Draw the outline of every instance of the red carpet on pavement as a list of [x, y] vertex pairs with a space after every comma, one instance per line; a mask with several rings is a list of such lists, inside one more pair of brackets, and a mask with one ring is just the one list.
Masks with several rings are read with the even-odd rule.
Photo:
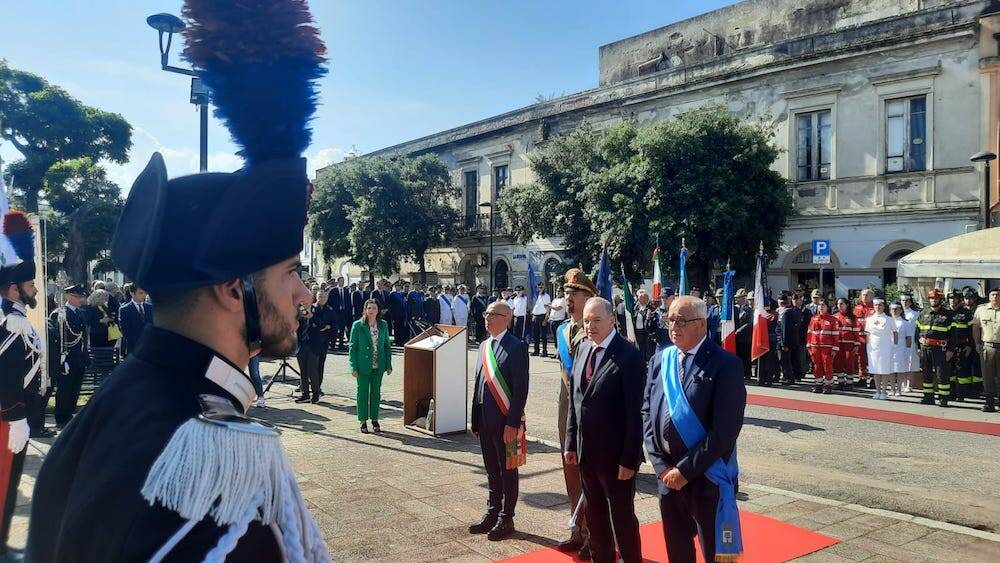
[[995, 436], [1000, 436], [1000, 424], [987, 422], [956, 420], [889, 410], [845, 405], [822, 402], [754, 394], [747, 394], [747, 404], [817, 413], [894, 423], [936, 429], [956, 431]]
[[[747, 563], [772, 563], [786, 561], [801, 557], [836, 544], [839, 540], [762, 515], [752, 512], [740, 511], [745, 554], [739, 561]], [[667, 562], [666, 549], [661, 523], [659, 521], [641, 526], [642, 551], [644, 562]], [[504, 560], [505, 562], [530, 563], [573, 561], [572, 557], [553, 548], [545, 548]], [[704, 561], [698, 545], [698, 562]]]

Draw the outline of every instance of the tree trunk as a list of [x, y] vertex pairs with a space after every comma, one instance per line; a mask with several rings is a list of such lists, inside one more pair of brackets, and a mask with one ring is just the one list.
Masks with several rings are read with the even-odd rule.
[[24, 191], [24, 201], [25, 211], [30, 214], [38, 214], [39, 193], [39, 189], [29, 186]]
[[87, 274], [87, 265], [84, 255], [84, 244], [82, 228], [85, 215], [89, 209], [89, 205], [78, 209], [68, 216], [69, 226], [67, 233], [66, 248], [63, 263], [63, 268], [73, 283], [85, 284], [89, 281]]
[[416, 253], [419, 269], [418, 269], [420, 280], [420, 284], [426, 287], [427, 281], [427, 275], [425, 265], [425, 252], [421, 251]]

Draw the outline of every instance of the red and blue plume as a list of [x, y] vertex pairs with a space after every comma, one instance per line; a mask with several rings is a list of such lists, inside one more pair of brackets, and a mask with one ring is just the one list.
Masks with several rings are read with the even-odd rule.
[[190, 61], [211, 91], [216, 116], [224, 122], [240, 149], [239, 153], [250, 166], [268, 160], [300, 157], [311, 142], [311, 131], [309, 125], [317, 105], [317, 82], [325, 73], [325, 47], [314, 24], [306, 0], [186, 0], [182, 12], [186, 25], [182, 33], [186, 39], [185, 58]]
[[34, 241], [34, 230], [27, 215], [20, 211], [8, 211], [3, 217], [2, 231], [9, 241], [16, 254], [22, 261], [33, 263], [35, 250]]

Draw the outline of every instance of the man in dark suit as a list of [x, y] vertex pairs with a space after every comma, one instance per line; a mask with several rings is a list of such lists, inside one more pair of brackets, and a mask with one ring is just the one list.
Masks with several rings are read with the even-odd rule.
[[584, 310], [584, 324], [588, 339], [578, 346], [573, 363], [572, 390], [563, 457], [568, 465], [579, 464], [586, 504], [586, 516], [590, 534], [590, 550], [594, 560], [602, 563], [615, 561], [615, 539], [622, 559], [627, 563], [637, 563], [642, 560], [638, 521], [634, 512], [635, 476], [642, 459], [642, 420], [641, 411], [644, 380], [644, 363], [639, 350], [614, 330], [615, 315], [612, 304], [601, 297], [588, 300]]
[[781, 296], [776, 330], [779, 346], [777, 352], [782, 372], [781, 385], [789, 385], [801, 378], [800, 351], [800, 330], [802, 319], [801, 311], [793, 305], [792, 298], [789, 293], [785, 292]]
[[427, 295], [423, 302], [426, 320], [431, 324], [437, 324], [441, 322], [441, 313], [440, 302], [438, 299], [439, 286], [430, 286], [428, 289]]
[[395, 345], [401, 347], [409, 340], [408, 331], [406, 327], [405, 308], [405, 294], [402, 293], [402, 284], [398, 281], [393, 284], [393, 290], [390, 294], [389, 299], [389, 314], [388, 323], [392, 328]]
[[[746, 395], [739, 358], [725, 351], [706, 336], [706, 306], [702, 300], [691, 297], [680, 297], [671, 306], [668, 314], [670, 335], [674, 345], [656, 354], [650, 364], [643, 407], [645, 449], [659, 480], [660, 508], [669, 561], [695, 561], [694, 537], [700, 532], [705, 561], [714, 561], [716, 555], [738, 555], [742, 544], [735, 498], [737, 479], [735, 457], [736, 441], [742, 427]], [[716, 537], [717, 514], [723, 514], [722, 537]], [[670, 405], [685, 406], [691, 407], [671, 410]], [[700, 440], [697, 432], [690, 431], [692, 426], [700, 428]]]
[[384, 279], [377, 282], [377, 289], [372, 292], [371, 298], [376, 300], [379, 308], [379, 318], [384, 319], [389, 306], [389, 292], [387, 289], [388, 282]]
[[511, 319], [511, 309], [504, 303], [498, 302], [488, 305], [486, 324], [490, 337], [479, 346], [473, 402], [471, 431], [479, 438], [488, 479], [489, 496], [486, 513], [480, 522], [469, 527], [471, 534], [488, 534], [488, 540], [498, 541], [508, 537], [514, 533], [513, 517], [518, 495], [519, 477], [518, 468], [507, 469], [507, 445], [523, 439], [523, 414], [528, 391], [528, 352], [526, 344], [507, 330]]
[[751, 350], [753, 311], [752, 307], [748, 303], [746, 289], [740, 288], [736, 293], [737, 306], [735, 327], [736, 327], [735, 333], [737, 354], [743, 363], [744, 380], [751, 380], [751, 368], [752, 364], [751, 355]]
[[139, 338], [145, 326], [153, 322], [153, 309], [151, 304], [146, 302], [146, 291], [133, 284], [128, 284], [127, 292], [133, 296], [130, 301], [120, 306], [119, 311], [119, 317], [123, 339], [123, 352], [127, 355], [138, 344]]
[[327, 307], [330, 311], [334, 322], [334, 326], [330, 338], [330, 344], [335, 349], [343, 348], [345, 333], [349, 325], [345, 326], [342, 318], [342, 314], [344, 299], [344, 294], [342, 286], [343, 282], [343, 278], [338, 278], [329, 290], [328, 303]]

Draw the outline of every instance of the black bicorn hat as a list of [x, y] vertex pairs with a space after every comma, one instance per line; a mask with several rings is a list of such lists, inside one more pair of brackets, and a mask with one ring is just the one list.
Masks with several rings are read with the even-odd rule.
[[246, 166], [234, 173], [201, 173], [169, 179], [162, 156], [155, 153], [132, 186], [112, 243], [112, 258], [123, 273], [150, 292], [190, 289], [242, 277], [299, 254], [303, 247], [310, 188], [305, 159], [301, 157], [311, 140], [309, 124], [317, 104], [316, 81], [325, 74], [325, 49], [305, 2], [298, 0], [205, 1], [186, 0], [182, 11], [186, 44], [184, 55], [208, 88], [215, 113], [229, 130]]
[[8, 211], [2, 218], [2, 233], [15, 253], [17, 260], [7, 264], [0, 265], [0, 283], [5, 287], [11, 284], [17, 284], [35, 279], [36, 275], [35, 254], [35, 232], [27, 215], [20, 211]]

